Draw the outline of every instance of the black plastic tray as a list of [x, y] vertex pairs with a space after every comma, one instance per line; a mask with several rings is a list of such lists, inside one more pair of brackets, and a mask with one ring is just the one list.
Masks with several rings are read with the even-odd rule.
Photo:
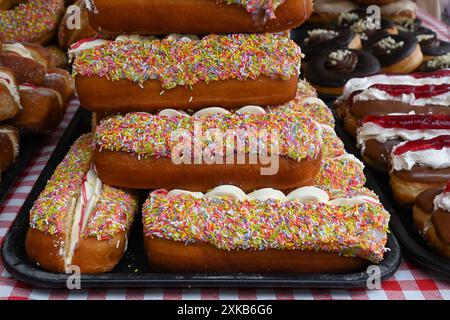
[[[128, 249], [124, 257], [114, 270], [105, 274], [83, 275], [81, 281], [82, 288], [97, 287], [309, 287], [344, 288], [365, 287], [368, 275], [365, 271], [349, 274], [331, 275], [333, 274], [311, 275], [302, 274], [296, 275], [231, 274], [169, 274], [153, 273], [149, 270], [144, 253], [141, 219], [138, 215], [130, 239]], [[68, 275], [45, 272], [40, 269], [30, 262], [26, 255], [24, 247], [25, 234], [28, 228], [28, 213], [40, 193], [56, 167], [66, 154], [70, 146], [80, 134], [89, 130], [90, 122], [89, 115], [85, 111], [79, 110], [61, 140], [26, 201], [5, 239], [2, 249], [2, 256], [6, 269], [17, 279], [30, 284], [42, 287], [65, 288]], [[388, 247], [390, 251], [386, 254], [384, 261], [379, 265], [383, 281], [392, 276], [398, 267], [401, 259], [400, 246], [393, 235], [389, 235]]]
[[20, 146], [20, 151], [18, 156], [15, 162], [8, 168], [3, 173], [1, 177], [0, 186], [0, 202], [3, 201], [14, 184], [18, 179], [21, 173], [26, 166], [33, 157], [34, 153], [42, 146], [45, 136], [40, 137], [21, 137]]
[[[425, 267], [448, 277], [450, 277], [450, 260], [436, 253], [430, 248], [414, 226], [412, 215], [412, 209], [400, 205], [394, 200], [388, 174], [366, 167], [365, 173], [369, 181], [373, 181], [378, 185], [377, 189], [377, 193], [385, 207], [391, 214], [390, 228], [391, 228], [401, 245], [403, 250], [410, 259]], [[335, 115], [336, 121], [336, 130], [338, 135], [343, 141], [348, 152], [349, 152], [360, 158], [360, 153], [356, 147], [355, 141], [344, 129], [341, 121]]]

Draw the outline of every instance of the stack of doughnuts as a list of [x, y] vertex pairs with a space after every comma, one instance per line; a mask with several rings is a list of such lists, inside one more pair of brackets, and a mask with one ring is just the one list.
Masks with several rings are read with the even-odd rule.
[[[450, 68], [450, 46], [448, 42], [438, 39], [436, 33], [422, 26], [421, 21], [416, 18], [417, 5], [412, 1], [408, 0], [388, 1], [336, 1], [320, 0], [315, 3], [316, 11], [309, 23], [299, 28], [293, 33], [295, 41], [304, 48], [305, 58], [305, 78], [317, 89], [318, 93], [327, 96], [338, 96], [342, 94], [342, 87], [349, 79], [369, 76], [380, 72], [402, 74], [408, 74], [414, 72], [430, 72]], [[379, 27], [373, 18], [374, 12], [370, 5], [381, 5], [381, 19]]]
[[4, 160], [0, 169], [0, 173], [5, 170], [17, 157], [18, 147], [18, 132], [24, 135], [40, 135], [48, 133], [58, 126], [64, 115], [66, 102], [74, 96], [74, 85], [70, 73], [62, 69], [51, 66], [51, 55], [48, 50], [40, 45], [26, 42], [0, 42], [0, 124], [4, 130], [3, 139], [10, 138], [14, 148], [6, 148], [2, 149]]
[[[60, 29], [64, 47], [71, 43], [68, 53], [72, 60], [76, 91], [82, 107], [93, 112], [93, 133], [79, 138], [57, 170], [31, 212], [30, 228], [27, 238], [27, 252], [31, 258], [47, 271], [65, 272], [73, 265], [80, 265], [83, 273], [110, 271], [126, 249], [124, 238], [129, 229], [136, 206], [132, 190], [149, 190], [149, 195], [142, 211], [145, 251], [152, 271], [171, 272], [343, 273], [357, 271], [372, 263], [379, 263], [384, 257], [389, 216], [374, 193], [365, 188], [364, 164], [346, 152], [334, 129], [335, 121], [331, 110], [317, 97], [315, 89], [300, 77], [302, 50], [283, 33], [303, 23], [312, 13], [312, 0], [247, 1], [233, 0], [146, 1], [88, 0], [86, 5], [91, 33], [70, 34]], [[356, 34], [348, 42], [350, 49], [362, 47]], [[377, 66], [366, 72], [355, 71], [361, 76], [378, 72]], [[61, 181], [63, 190], [56, 190], [56, 181]], [[368, 56], [364, 52], [358, 59], [364, 60]]]

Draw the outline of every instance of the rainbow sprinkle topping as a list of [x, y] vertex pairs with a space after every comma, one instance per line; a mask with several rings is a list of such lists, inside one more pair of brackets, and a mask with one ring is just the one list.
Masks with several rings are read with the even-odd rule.
[[[57, 168], [30, 212], [30, 227], [50, 235], [65, 234], [67, 229], [71, 226], [66, 225], [68, 211], [71, 205], [72, 199], [77, 198], [80, 192], [80, 187], [86, 172], [90, 169], [93, 152], [92, 137], [89, 133], [80, 137], [71, 148], [69, 152]], [[117, 233], [127, 230], [133, 220], [134, 213], [137, 209], [137, 199], [131, 194], [123, 190], [112, 188], [103, 184], [100, 199], [89, 220], [85, 232], [82, 236], [87, 237], [96, 237], [99, 239], [107, 239]]]
[[[215, 150], [216, 141], [211, 133], [218, 129], [225, 144], [229, 136], [244, 142], [234, 144], [234, 149], [223, 150], [223, 155], [236, 151], [238, 145], [245, 145], [244, 149], [237, 150], [246, 153], [258, 153], [262, 150], [267, 150], [268, 154], [274, 154], [272, 147], [274, 142], [277, 147], [279, 156], [286, 156], [298, 161], [305, 159], [316, 159], [321, 155], [322, 143], [321, 131], [318, 124], [313, 121], [290, 114], [277, 113], [257, 114], [242, 114], [213, 115], [202, 117], [185, 117], [181, 116], [161, 117], [146, 113], [130, 113], [125, 115], [117, 115], [102, 121], [96, 129], [95, 136], [95, 143], [97, 148], [112, 151], [123, 151], [136, 155], [140, 158], [159, 157], [170, 158], [175, 147], [184, 141], [190, 141], [193, 146], [202, 146], [202, 150]], [[252, 149], [249, 143], [248, 135], [253, 133], [257, 136], [256, 150]], [[268, 139], [260, 138], [262, 132], [266, 132]]]
[[74, 76], [90, 77], [94, 76], [105, 77], [112, 81], [124, 79], [143, 85], [145, 81], [158, 79], [164, 89], [171, 89], [177, 86], [191, 87], [199, 82], [206, 82], [235, 79], [242, 81], [249, 79], [255, 79], [262, 76], [285, 80], [298, 75], [302, 55], [299, 47], [292, 41], [287, 38], [270, 34], [235, 34], [231, 35], [209, 35], [198, 41], [187, 41], [169, 39], [148, 41], [141, 43], [129, 41], [122, 42], [110, 41], [103, 45], [98, 47], [82, 51], [75, 61], [73, 66]]
[[269, 249], [292, 250], [312, 250], [338, 253], [350, 257], [360, 257], [376, 263], [382, 260], [385, 252], [389, 214], [380, 204], [368, 203], [351, 206], [333, 206], [321, 203], [311, 204], [304, 204], [298, 201], [266, 200], [268, 201], [250, 200], [239, 201], [228, 199], [195, 199], [189, 196], [168, 199], [163, 196], [150, 196], [143, 207], [143, 215], [144, 233], [146, 237], [162, 238], [180, 242], [200, 242], [209, 244], [223, 250], [262, 250]]
[[0, 39], [7, 41], [32, 42], [38, 41], [47, 33], [57, 28], [61, 16], [64, 12], [65, 8], [64, 4], [64, 0], [30, 0], [10, 10], [0, 11]]
[[348, 194], [352, 192], [359, 192], [366, 182], [366, 178], [363, 169], [359, 163], [343, 157], [324, 159], [319, 174], [315, 180], [315, 185], [330, 194], [337, 193], [343, 194]]

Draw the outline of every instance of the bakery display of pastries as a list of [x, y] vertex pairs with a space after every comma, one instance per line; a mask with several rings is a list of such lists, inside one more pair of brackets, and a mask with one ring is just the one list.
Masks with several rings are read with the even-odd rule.
[[[69, 25], [74, 13], [65, 1], [30, 1], [18, 4], [0, 2], [0, 34], [7, 32], [0, 46], [0, 173], [18, 157], [20, 136], [46, 135], [61, 123], [68, 101], [75, 97], [80, 100], [80, 107], [92, 112], [92, 132], [79, 136], [53, 174], [31, 209], [25, 242], [26, 254], [36, 266], [48, 272], [68, 273], [74, 264], [84, 273], [106, 273], [116, 268], [127, 250], [129, 233], [144, 230], [139, 238], [151, 272], [180, 273], [342, 274], [362, 271], [368, 266], [382, 262], [386, 253], [390, 215], [374, 192], [366, 187], [365, 164], [345, 149], [343, 142], [336, 132], [333, 112], [318, 95], [338, 97], [334, 109], [356, 141], [366, 164], [389, 173], [396, 201], [410, 206], [424, 189], [444, 186], [448, 180], [450, 136], [448, 43], [438, 39], [435, 33], [421, 26], [416, 16], [417, 6], [409, 0], [357, 1], [303, 0], [249, 1], [233, 0], [147, 0], [102, 0], [70, 1], [80, 7], [80, 28], [73, 29]], [[428, 203], [420, 217], [437, 230], [427, 240], [442, 249], [442, 205], [430, 211]], [[381, 5], [381, 28], [375, 31], [367, 12], [369, 4]], [[263, 174], [275, 164], [275, 172]]]

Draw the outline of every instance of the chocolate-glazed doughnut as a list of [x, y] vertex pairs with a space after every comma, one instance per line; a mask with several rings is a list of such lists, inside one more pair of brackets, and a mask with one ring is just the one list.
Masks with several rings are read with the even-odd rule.
[[413, 210], [414, 223], [419, 232], [433, 249], [450, 258], [450, 213], [447, 205], [450, 188], [448, 185], [444, 189], [441, 187], [428, 189], [423, 192], [417, 197]]
[[398, 34], [398, 31], [394, 23], [390, 20], [382, 18], [380, 22], [380, 29], [376, 28], [376, 26], [372, 24], [367, 14], [367, 7], [363, 7], [349, 12], [343, 12], [339, 17], [337, 23], [338, 28], [344, 29], [349, 28], [360, 35], [362, 41], [366, 41], [372, 36], [381, 32], [384, 34]]
[[349, 79], [357, 77], [372, 75], [380, 71], [380, 64], [374, 56], [367, 52], [355, 50], [333, 50], [331, 51], [326, 51], [309, 62], [305, 74], [305, 78], [316, 88], [319, 93], [330, 95], [337, 95], [342, 94], [343, 87]]
[[371, 46], [368, 49], [380, 62], [383, 72], [394, 73], [401, 73], [405, 74], [414, 71], [422, 63], [423, 57], [421, 50], [416, 37], [401, 35], [392, 35], [383, 37], [377, 41], [373, 42]]
[[326, 50], [339, 49], [361, 49], [361, 41], [359, 35], [350, 29], [335, 30], [329, 29], [316, 28], [308, 31], [302, 39], [294, 39], [300, 46], [302, 48], [305, 55], [304, 62], [308, 62], [314, 57]]
[[437, 38], [436, 34], [422, 34], [417, 36], [417, 38], [424, 56], [424, 61], [426, 61], [435, 58], [435, 57], [444, 55], [450, 52], [450, 42], [443, 41]]
[[[445, 186], [450, 179], [450, 162], [448, 161], [450, 152], [450, 135], [448, 135], [450, 124], [448, 117], [439, 117], [437, 122], [434, 121], [430, 123], [422, 122], [413, 124], [414, 127], [418, 125], [427, 127], [427, 136], [422, 138], [401, 143], [392, 149], [390, 160], [390, 181], [395, 199], [400, 202], [406, 204], [414, 204], [416, 197], [422, 192], [429, 188]], [[429, 138], [434, 134], [435, 138]], [[441, 135], [436, 135], [441, 131]], [[430, 127], [434, 130], [429, 131]]]
[[447, 69], [450, 68], [450, 52], [447, 54], [430, 59], [432, 60], [424, 61], [422, 64], [419, 69], [419, 71], [424, 72], [432, 72], [443, 69]]

